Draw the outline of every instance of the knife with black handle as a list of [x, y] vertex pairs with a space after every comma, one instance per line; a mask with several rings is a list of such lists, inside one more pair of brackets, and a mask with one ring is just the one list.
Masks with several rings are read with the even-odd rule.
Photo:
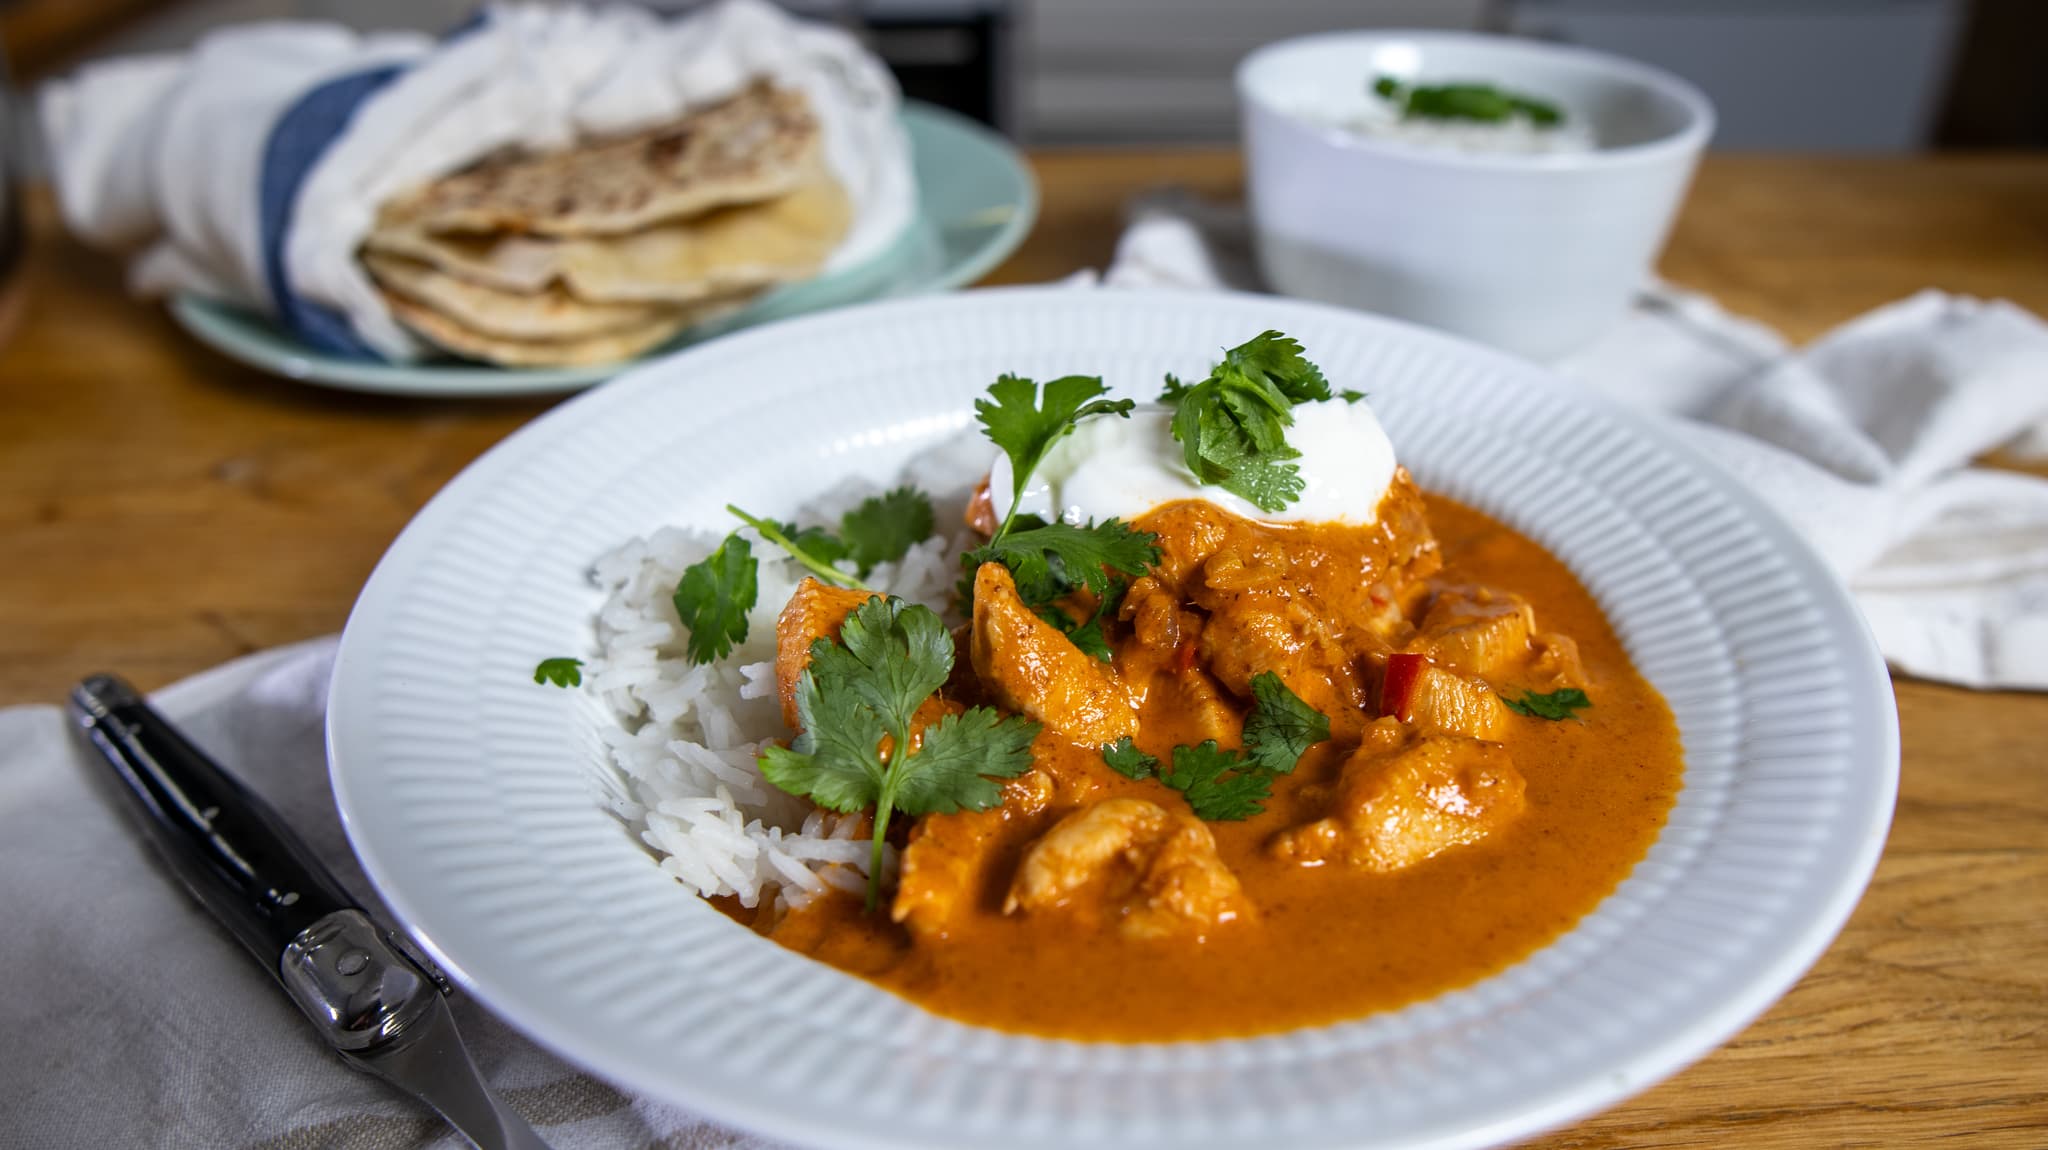
[[343, 1060], [416, 1096], [482, 1150], [547, 1150], [546, 1143], [517, 1115], [490, 1095], [462, 1044], [445, 997], [450, 988], [440, 973], [397, 932], [381, 926], [347, 896], [336, 880], [274, 810], [175, 729], [126, 683], [112, 675], [95, 675], [73, 689], [69, 710], [79, 727], [113, 769], [155, 847], [188, 889], [260, 962]]

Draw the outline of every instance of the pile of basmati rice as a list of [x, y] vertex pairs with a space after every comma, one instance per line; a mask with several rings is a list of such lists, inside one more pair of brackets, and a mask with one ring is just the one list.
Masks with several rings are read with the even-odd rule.
[[[623, 788], [612, 799], [613, 809], [660, 858], [661, 869], [705, 896], [735, 895], [747, 908], [778, 896], [793, 907], [832, 886], [857, 893], [865, 889], [872, 845], [857, 833], [860, 816], [827, 814], [765, 782], [755, 764], [762, 743], [791, 735], [782, 720], [774, 675], [775, 622], [806, 571], [781, 548], [742, 527], [759, 563], [757, 603], [749, 615], [748, 636], [725, 659], [694, 666], [684, 656], [687, 634], [671, 599], [685, 568], [707, 557], [725, 537], [718, 530], [666, 527], [619, 547], [596, 562], [591, 577], [608, 594], [595, 622], [598, 654], [585, 665], [585, 687], [599, 694], [619, 723], [603, 733]], [[968, 536], [960, 518], [969, 481], [959, 477], [987, 467], [986, 443], [953, 441], [913, 462], [905, 478], [933, 494], [939, 534], [912, 547], [899, 561], [878, 566], [863, 580], [877, 589], [947, 613]], [[799, 523], [836, 523], [840, 512], [880, 489], [857, 481], [823, 494]], [[766, 509], [787, 520], [787, 509]]]

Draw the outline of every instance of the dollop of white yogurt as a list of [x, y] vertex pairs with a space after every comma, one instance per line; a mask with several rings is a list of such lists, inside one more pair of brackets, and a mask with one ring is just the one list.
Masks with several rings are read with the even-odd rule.
[[[1342, 522], [1371, 525], [1396, 469], [1394, 448], [1369, 404], [1335, 399], [1296, 405], [1286, 439], [1302, 456], [1294, 461], [1306, 485], [1299, 499], [1273, 514], [1220, 487], [1201, 485], [1184, 462], [1182, 447], [1171, 435], [1172, 409], [1155, 405], [1137, 407], [1128, 419], [1101, 416], [1088, 420], [1054, 446], [1034, 474], [1019, 503], [1019, 511], [1075, 524], [1117, 517], [1128, 520], [1175, 500], [1202, 499], [1246, 518], [1277, 522]], [[1007, 456], [999, 454], [990, 471], [990, 496], [998, 521], [1008, 514], [1014, 475]]]

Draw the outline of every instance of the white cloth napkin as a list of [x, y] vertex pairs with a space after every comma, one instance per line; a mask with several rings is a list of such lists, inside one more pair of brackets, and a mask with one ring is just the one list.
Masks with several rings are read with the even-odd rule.
[[[1626, 404], [1668, 416], [1682, 437], [1737, 476], [1799, 528], [1848, 584], [1892, 666], [1920, 677], [1980, 688], [2048, 689], [2048, 480], [1971, 465], [1976, 456], [2002, 445], [2020, 457], [2048, 458], [2048, 324], [2020, 308], [1929, 291], [1870, 313], [1797, 350], [1766, 326], [1730, 315], [1704, 296], [1656, 283], [1646, 288], [1623, 323], [1599, 342], [1555, 365], [1561, 373]], [[1242, 210], [1170, 193], [1139, 202], [1102, 284], [1259, 289]]]
[[[179, 886], [129, 818], [107, 771], [74, 736], [58, 707], [33, 705], [0, 710], [0, 981], [0, 1145], [36, 1150], [285, 1148], [452, 1149], [462, 1145], [433, 1114], [330, 1054], [255, 961]], [[184, 731], [275, 806], [366, 906], [379, 906], [347, 847], [327, 786], [322, 729], [334, 641], [326, 639], [250, 656], [167, 688], [152, 700]], [[769, 1145], [668, 1107], [631, 1098], [546, 1054], [474, 1004], [458, 998], [455, 1014], [468, 1047], [493, 1087], [559, 1150], [642, 1150], [647, 1146], [760, 1149]]]
[[[503, 146], [549, 147], [665, 121], [733, 94], [756, 77], [803, 89], [820, 119], [828, 160], [853, 199], [856, 221], [825, 270], [849, 267], [881, 251], [910, 224], [916, 204], [907, 142], [897, 118], [899, 92], [886, 67], [843, 28], [797, 20], [762, 0], [727, 0], [673, 23], [630, 7], [493, 7], [440, 43], [415, 35], [361, 36], [335, 25], [281, 22], [233, 26], [209, 35], [188, 53], [97, 61], [41, 93], [41, 120], [65, 221], [83, 239], [113, 249], [141, 248], [130, 270], [132, 287], [149, 295], [185, 290], [271, 311], [316, 345], [347, 352], [351, 340], [387, 359], [414, 358], [424, 349], [391, 318], [354, 256], [381, 203], [398, 191], [458, 169]], [[332, 341], [321, 319], [302, 320], [301, 303], [331, 315]]]

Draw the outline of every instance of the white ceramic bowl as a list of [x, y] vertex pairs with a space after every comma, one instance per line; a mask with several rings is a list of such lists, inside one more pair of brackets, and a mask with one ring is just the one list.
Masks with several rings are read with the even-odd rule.
[[[1554, 359], [1591, 341], [1616, 322], [1648, 275], [1714, 121], [1711, 105], [1696, 88], [1665, 72], [1602, 53], [1526, 40], [1457, 33], [1386, 31], [1323, 34], [1270, 44], [1247, 57], [1237, 70], [1253, 226], [1261, 269], [1275, 291], [1415, 320], [1536, 359]], [[1592, 152], [1521, 154], [1461, 152], [1362, 135], [1308, 115], [1308, 110], [1353, 108], [1381, 74], [1426, 83], [1481, 81], [1552, 100], [1597, 136]]]
[[[550, 412], [495, 447], [436, 496], [385, 555], [348, 620], [333, 680], [327, 724], [335, 795], [353, 846], [389, 906], [454, 977], [509, 1023], [616, 1085], [787, 1141], [860, 1150], [927, 1148], [1114, 1150], [1460, 1150], [1521, 1139], [1643, 1089], [1737, 1032], [1799, 978], [1847, 918], [1880, 854], [1897, 784], [1896, 716], [1884, 666], [1854, 606], [1817, 556], [1753, 496], [1663, 432], [1525, 363], [1401, 323], [1268, 295], [1009, 289], [870, 304], [752, 329], [647, 364]], [[1685, 785], [1655, 846], [1599, 908], [1546, 948], [1472, 986], [1368, 1018], [1256, 1038], [1125, 1046], [1003, 1034], [931, 1015], [893, 994], [753, 935], [670, 878], [603, 805], [607, 715], [596, 697], [534, 685], [538, 658], [587, 651], [599, 593], [585, 575], [594, 556], [665, 523], [729, 526], [728, 500], [784, 515], [848, 475], [887, 483], [912, 454], [972, 426], [971, 403], [998, 374], [1100, 373], [1121, 395], [1154, 397], [1166, 371], [1197, 379], [1222, 347], [1269, 327], [1299, 338], [1336, 386], [1363, 388], [1418, 481], [1510, 522], [1564, 559], [1599, 600], [1636, 665], [1669, 702], [1685, 743]]]

